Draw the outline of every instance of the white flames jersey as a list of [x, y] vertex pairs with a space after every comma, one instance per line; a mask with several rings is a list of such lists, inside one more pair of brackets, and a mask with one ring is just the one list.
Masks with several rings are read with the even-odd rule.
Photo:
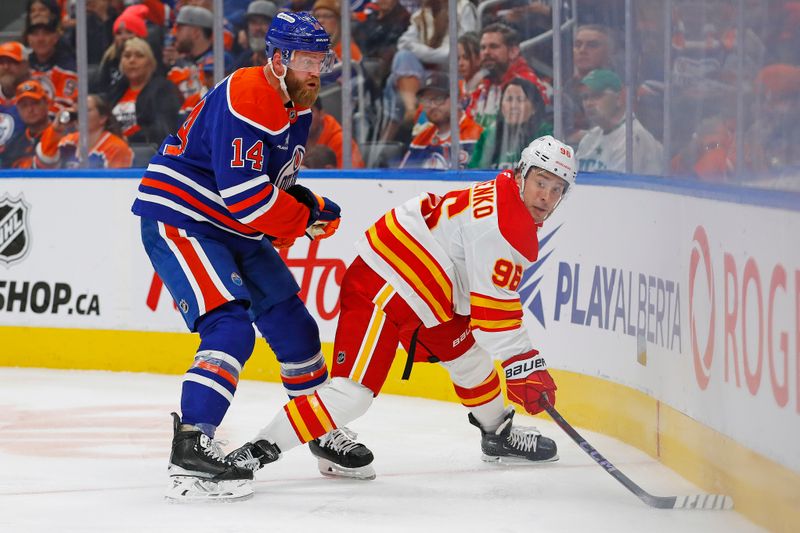
[[387, 281], [418, 315], [427, 328], [451, 320], [456, 315], [471, 315], [471, 327], [478, 343], [496, 358], [504, 359], [533, 349], [531, 343], [522, 326], [522, 307], [517, 289], [524, 271], [538, 255], [537, 225], [521, 201], [519, 189], [511, 171], [503, 171], [494, 180], [475, 184], [466, 189], [452, 191], [442, 196], [423, 194], [390, 211], [370, 228], [356, 244], [357, 251], [367, 264]]

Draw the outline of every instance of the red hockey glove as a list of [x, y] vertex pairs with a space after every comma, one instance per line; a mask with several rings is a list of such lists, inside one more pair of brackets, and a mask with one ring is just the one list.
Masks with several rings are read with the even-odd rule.
[[515, 356], [502, 363], [505, 372], [506, 382], [506, 393], [510, 400], [523, 406], [528, 413], [537, 414], [543, 410], [539, 403], [542, 393], [546, 393], [551, 404], [555, 405], [555, 394], [556, 386], [547, 369], [544, 359], [536, 349], [531, 351]]

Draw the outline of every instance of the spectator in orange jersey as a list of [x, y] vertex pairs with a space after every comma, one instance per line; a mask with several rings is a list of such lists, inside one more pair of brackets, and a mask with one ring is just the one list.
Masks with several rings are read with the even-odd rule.
[[[450, 168], [451, 150], [449, 76], [442, 73], [434, 72], [428, 75], [418, 93], [418, 98], [429, 121], [413, 139], [400, 165], [401, 168], [434, 168], [445, 169]], [[459, 168], [465, 168], [470, 160], [476, 144], [483, 130], [476, 122], [459, 108]]]
[[[133, 153], [127, 143], [121, 136], [120, 127], [113, 115], [109, 106], [99, 95], [89, 94], [87, 101], [88, 155], [87, 168], [127, 168], [132, 165]], [[80, 137], [77, 131], [66, 133], [69, 126], [78, 116], [67, 110], [60, 113], [53, 122], [52, 127], [46, 129], [36, 149], [35, 168], [77, 168], [81, 166], [79, 147]]]
[[40, 82], [33, 80], [27, 80], [17, 87], [15, 100], [17, 109], [25, 128], [24, 132], [13, 139], [5, 146], [5, 150], [0, 155], [0, 168], [32, 168], [36, 146], [45, 131], [50, 125], [48, 110], [50, 103], [50, 97]]
[[181, 103], [181, 97], [176, 87], [156, 71], [156, 61], [151, 49], [147, 42], [135, 36], [124, 43], [120, 66], [124, 78], [111, 94], [109, 101], [112, 106], [112, 112], [121, 126], [124, 137], [130, 142], [160, 144], [165, 137], [178, 126], [178, 113]]
[[78, 82], [75, 59], [71, 48], [59, 44], [60, 32], [57, 20], [47, 23], [39, 23], [31, 24], [27, 29], [25, 35], [25, 41], [32, 51], [29, 58], [32, 77], [40, 81], [50, 97], [51, 103], [50, 111], [54, 113], [64, 107], [71, 107], [77, 100], [77, 88]]
[[[308, 148], [318, 145], [322, 145], [327, 146], [333, 150], [336, 156], [336, 168], [343, 168], [343, 161], [342, 157], [343, 147], [343, 134], [341, 125], [333, 116], [325, 112], [319, 99], [317, 99], [313, 105], [312, 118], [307, 145]], [[352, 158], [352, 168], [364, 168], [364, 163], [359, 148], [353, 139], [351, 156]]]

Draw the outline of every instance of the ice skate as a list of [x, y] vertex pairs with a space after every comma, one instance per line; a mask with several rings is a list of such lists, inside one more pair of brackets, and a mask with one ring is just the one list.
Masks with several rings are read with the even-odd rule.
[[556, 443], [551, 439], [544, 437], [535, 427], [513, 426], [512, 421], [515, 412], [513, 408], [508, 407], [503, 422], [494, 432], [486, 433], [475, 417], [470, 412], [469, 417], [470, 423], [481, 430], [481, 448], [483, 453], [482, 460], [486, 462], [509, 464], [525, 464], [551, 462], [558, 460]]
[[248, 469], [255, 472], [267, 464], [278, 460], [281, 456], [281, 451], [277, 445], [265, 440], [259, 440], [254, 443], [249, 442], [237, 449], [227, 455], [225, 459], [238, 467]]
[[207, 501], [222, 502], [241, 500], [251, 498], [254, 492], [249, 482], [254, 478], [251, 470], [238, 467], [222, 458], [222, 454], [219, 444], [198, 430], [180, 430], [181, 420], [177, 413], [172, 413], [174, 434], [168, 470], [169, 476], [169, 485], [165, 496], [167, 500], [174, 502], [188, 502]]
[[364, 445], [355, 441], [357, 434], [346, 428], [337, 428], [319, 438], [308, 442], [311, 453], [318, 458], [319, 471], [324, 475], [335, 477], [343, 477], [364, 480], [374, 480], [376, 476], [374, 469], [371, 464], [374, 458], [372, 452]]

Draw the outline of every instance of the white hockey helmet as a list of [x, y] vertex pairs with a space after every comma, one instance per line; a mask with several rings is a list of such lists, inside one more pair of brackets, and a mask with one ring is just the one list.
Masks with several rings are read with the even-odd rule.
[[520, 160], [518, 164], [518, 170], [524, 180], [531, 168], [535, 167], [552, 173], [566, 181], [567, 185], [564, 191], [564, 196], [574, 186], [577, 173], [577, 162], [573, 148], [548, 135], [535, 139], [522, 151]]

